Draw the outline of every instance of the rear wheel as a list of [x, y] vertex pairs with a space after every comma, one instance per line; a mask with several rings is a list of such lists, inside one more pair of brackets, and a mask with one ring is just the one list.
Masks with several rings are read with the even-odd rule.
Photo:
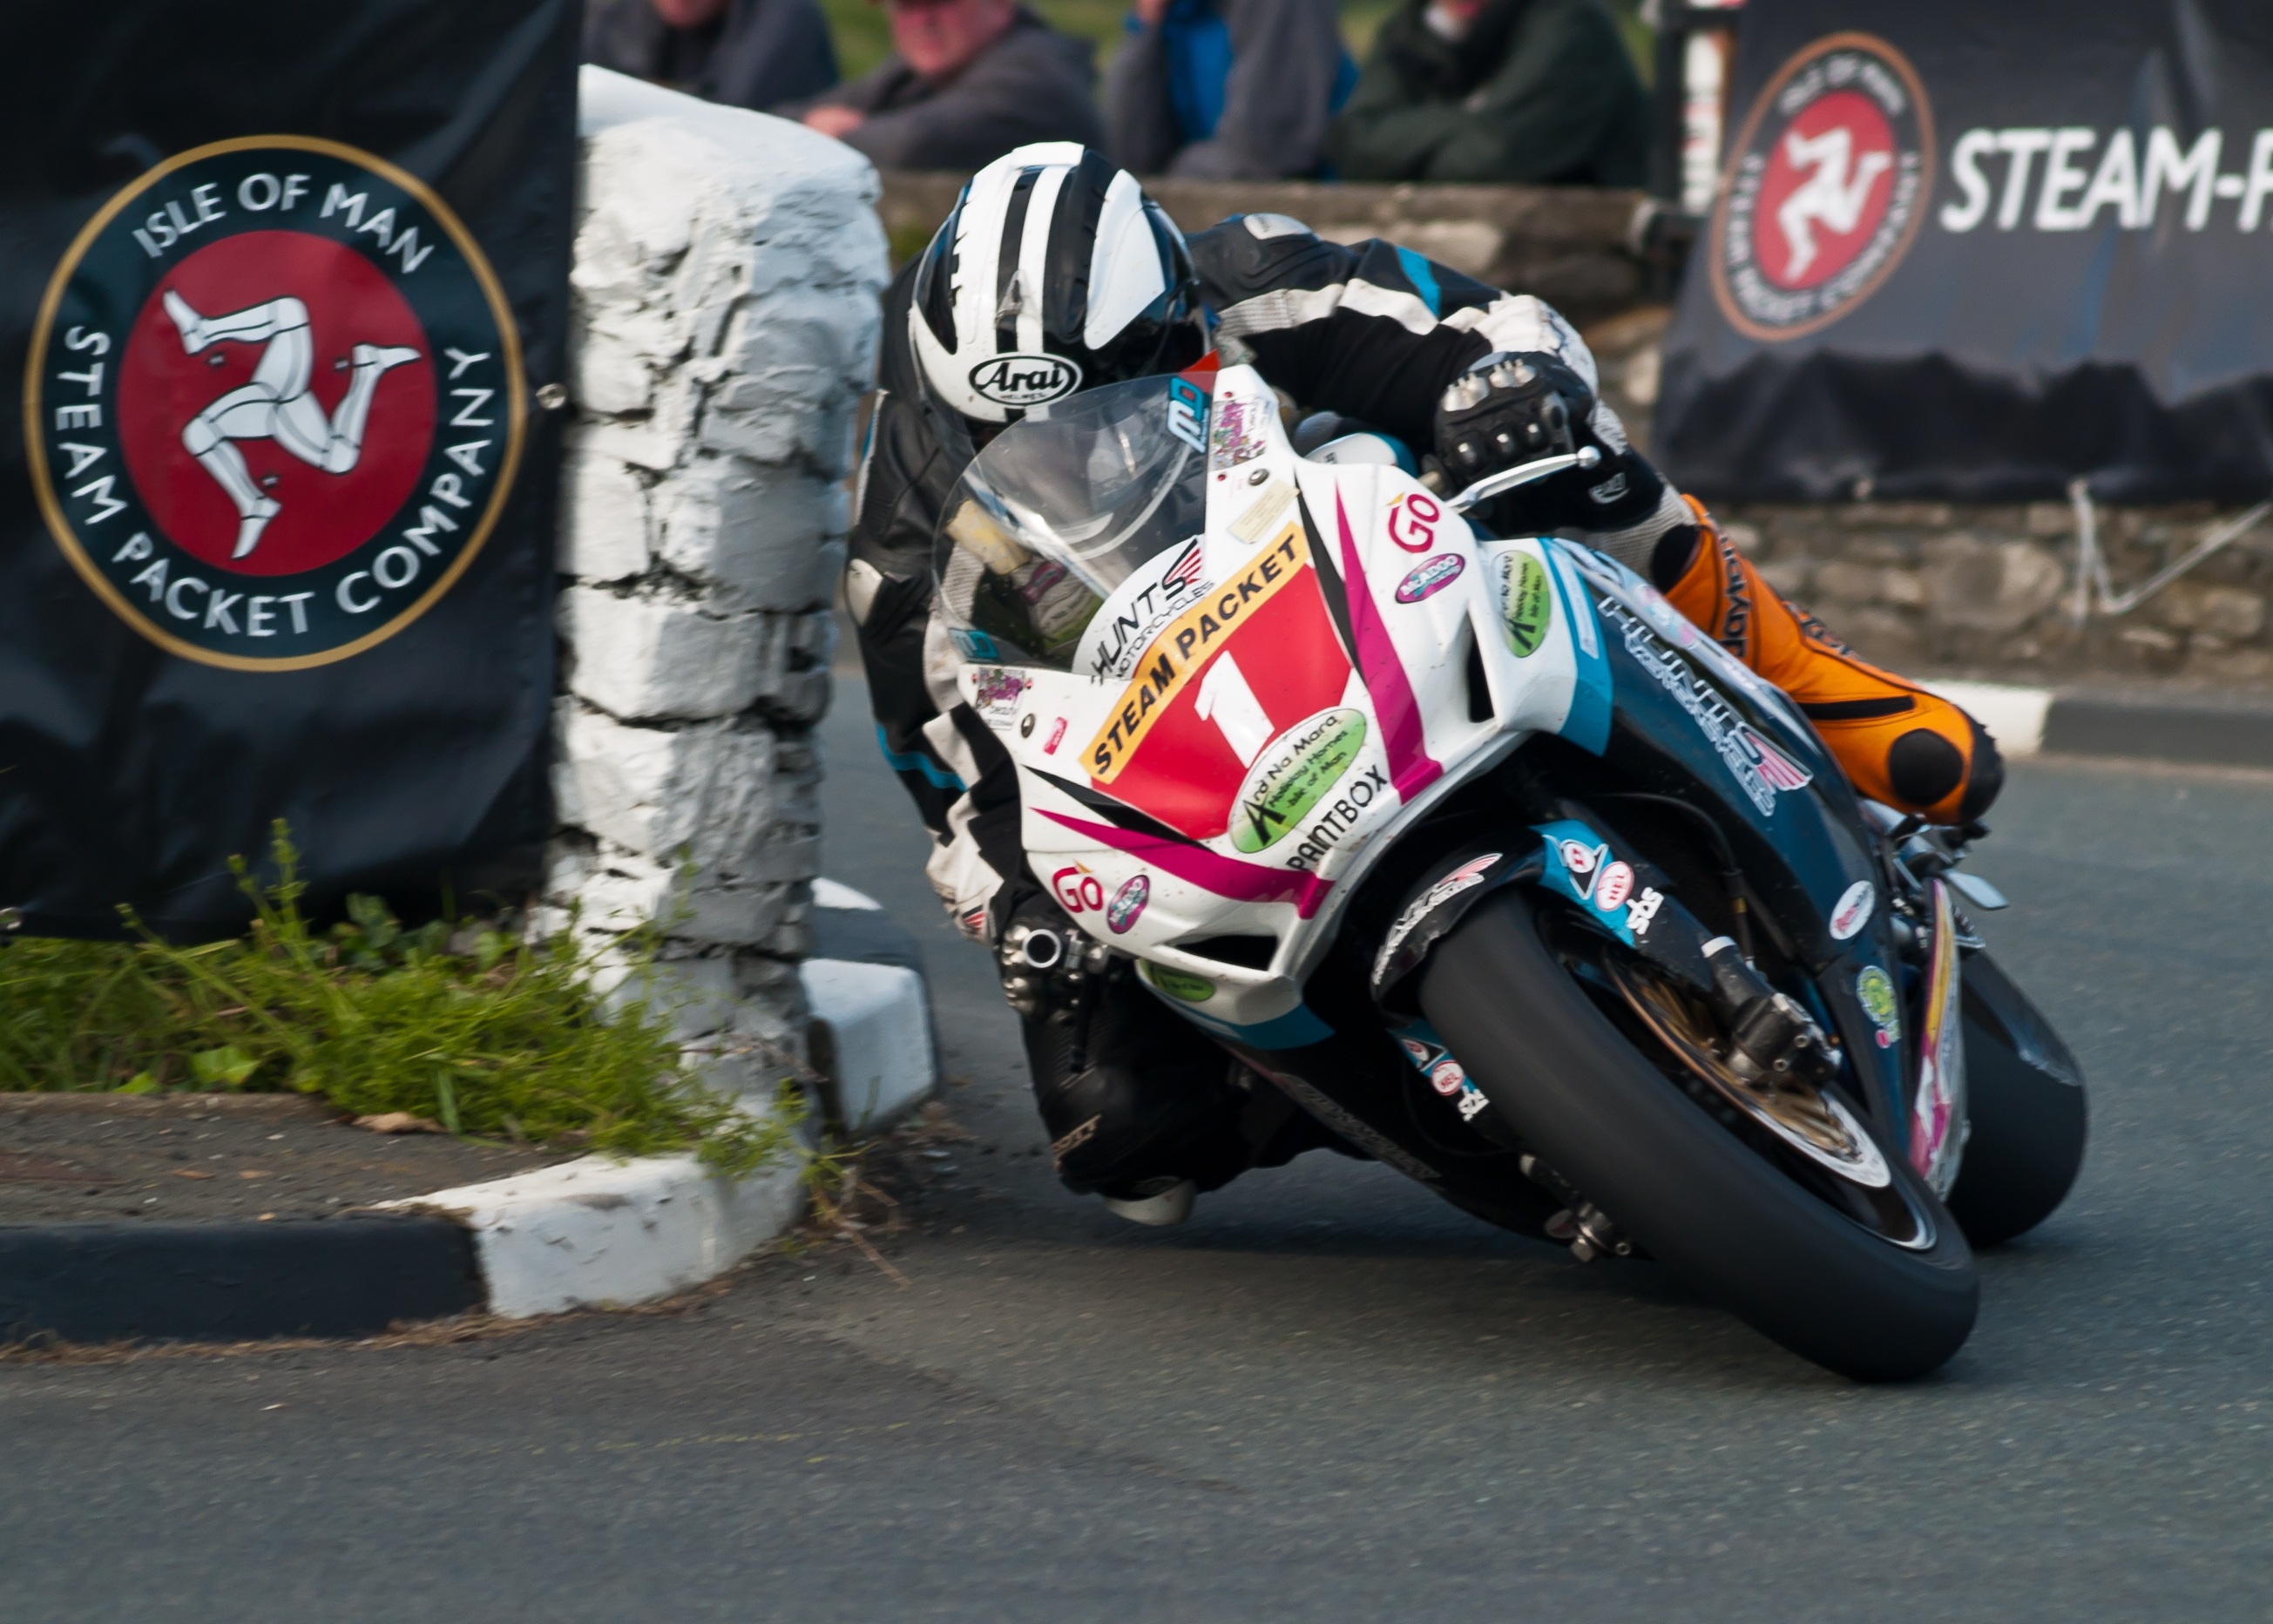
[[[1545, 1163], [1647, 1252], [1702, 1292], [1797, 1354], [1859, 1380], [1897, 1380], [1927, 1373], [1948, 1359], [1969, 1335], [1978, 1301], [1971, 1255], [1958, 1226], [1899, 1154], [1887, 1153], [1854, 1113], [1827, 1094], [1823, 1117], [1792, 1112], [1784, 1134], [1705, 1089], [1695, 1097], [1675, 1077], [1694, 1078], [1696, 1056], [1684, 1056], [1675, 1009], [1661, 999], [1661, 1019], [1617, 1018], [1614, 1009], [1634, 1009], [1633, 986], [1587, 987], [1605, 961], [1594, 949], [1574, 949], [1554, 926], [1560, 914], [1511, 886], [1479, 905], [1437, 949], [1418, 988], [1422, 1009], [1500, 1115]], [[1791, 1139], [1817, 1138], [1813, 1153]], [[1602, 952], [1624, 951], [1598, 936]]]

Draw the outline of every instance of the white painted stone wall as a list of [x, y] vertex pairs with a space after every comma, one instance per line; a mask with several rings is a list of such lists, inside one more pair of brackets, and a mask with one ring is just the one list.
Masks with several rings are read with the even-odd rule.
[[554, 776], [559, 822], [546, 889], [550, 910], [581, 902], [585, 929], [613, 934], [648, 921], [665, 927], [666, 996], [683, 999], [681, 1034], [729, 1086], [764, 1086], [779, 1066], [750, 1063], [761, 1045], [800, 1054], [806, 1012], [795, 962], [806, 953], [811, 882], [819, 873], [818, 763], [809, 731], [827, 703], [833, 634], [829, 602], [843, 558], [854, 404], [873, 377], [888, 249], [874, 211], [878, 179], [859, 154], [787, 121], [703, 102], [589, 66], [581, 84], [581, 184], [573, 274], [572, 395], [559, 559], [561, 665]]

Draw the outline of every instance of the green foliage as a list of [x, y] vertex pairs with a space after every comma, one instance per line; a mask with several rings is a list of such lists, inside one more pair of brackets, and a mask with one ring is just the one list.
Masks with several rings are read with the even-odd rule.
[[[319, 1095], [354, 1115], [408, 1112], [462, 1134], [635, 1154], [694, 1147], [720, 1170], [745, 1174], [780, 1156], [797, 1116], [791, 1103], [761, 1122], [706, 1087], [686, 1068], [665, 1011], [634, 995], [605, 1003], [593, 987], [597, 966], [572, 929], [535, 946], [493, 930], [458, 930], [442, 921], [407, 931], [377, 898], [351, 898], [349, 921], [319, 934], [299, 911], [298, 856], [280, 823], [272, 852], [279, 880], [263, 887], [240, 858], [232, 865], [257, 916], [245, 937], [185, 949], [163, 943], [126, 914], [143, 940], [127, 944], [24, 939], [0, 950], [0, 1090], [294, 1091]], [[633, 941], [630, 987], [645, 985], [653, 943]]]

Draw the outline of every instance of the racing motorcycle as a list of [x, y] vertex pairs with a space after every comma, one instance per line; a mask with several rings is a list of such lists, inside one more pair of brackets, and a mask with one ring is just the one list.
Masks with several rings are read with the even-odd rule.
[[1793, 1352], [1857, 1380], [1903, 1380], [1940, 1366], [1970, 1334], [1978, 1299], [1973, 1253], [2040, 1223], [2066, 1195], [2084, 1154], [2086, 1090], [2068, 1048], [1984, 949], [1967, 913], [2003, 900], [1958, 865], [1982, 828], [1938, 829], [1857, 798], [1800, 711], [1613, 560], [1556, 538], [1486, 536], [1468, 516], [1505, 490], [1594, 460], [1592, 450], [1539, 459], [1446, 498], [1414, 476], [1403, 448], [1363, 433], [1299, 455], [1264, 380], [1235, 365], [1109, 386], [1030, 410], [969, 466], [941, 519], [939, 588], [964, 696], [1016, 764], [1027, 859], [1084, 935], [1034, 929], [1009, 946], [1038, 972], [1103, 974], [1120, 954], [1158, 999], [1347, 1141], [1480, 1218], [1592, 1258], [1651, 1258]]

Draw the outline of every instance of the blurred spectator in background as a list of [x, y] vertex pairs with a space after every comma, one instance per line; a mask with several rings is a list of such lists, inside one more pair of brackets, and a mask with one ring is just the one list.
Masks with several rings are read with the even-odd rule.
[[816, 0], [596, 0], [586, 19], [585, 56], [593, 64], [661, 83], [714, 102], [755, 110], [813, 95], [837, 82], [837, 66], [830, 34]]
[[881, 169], [975, 170], [1018, 145], [1039, 140], [1066, 140], [1101, 147], [1104, 136], [1093, 98], [1093, 45], [1054, 31], [1015, 0], [887, 0], [895, 50], [873, 71], [803, 105], [776, 109], [860, 150]]
[[1642, 186], [1650, 132], [1650, 103], [1615, 23], [1599, 0], [1412, 0], [1384, 23], [1359, 82], [1328, 137], [1329, 156], [1344, 179]]
[[1339, 34], [1335, 0], [1135, 0], [1125, 41], [1108, 70], [1106, 92], [1106, 150], [1118, 166], [1133, 172], [1218, 179], [1262, 179], [1304, 177], [1318, 173], [1329, 118], [1356, 78]]

